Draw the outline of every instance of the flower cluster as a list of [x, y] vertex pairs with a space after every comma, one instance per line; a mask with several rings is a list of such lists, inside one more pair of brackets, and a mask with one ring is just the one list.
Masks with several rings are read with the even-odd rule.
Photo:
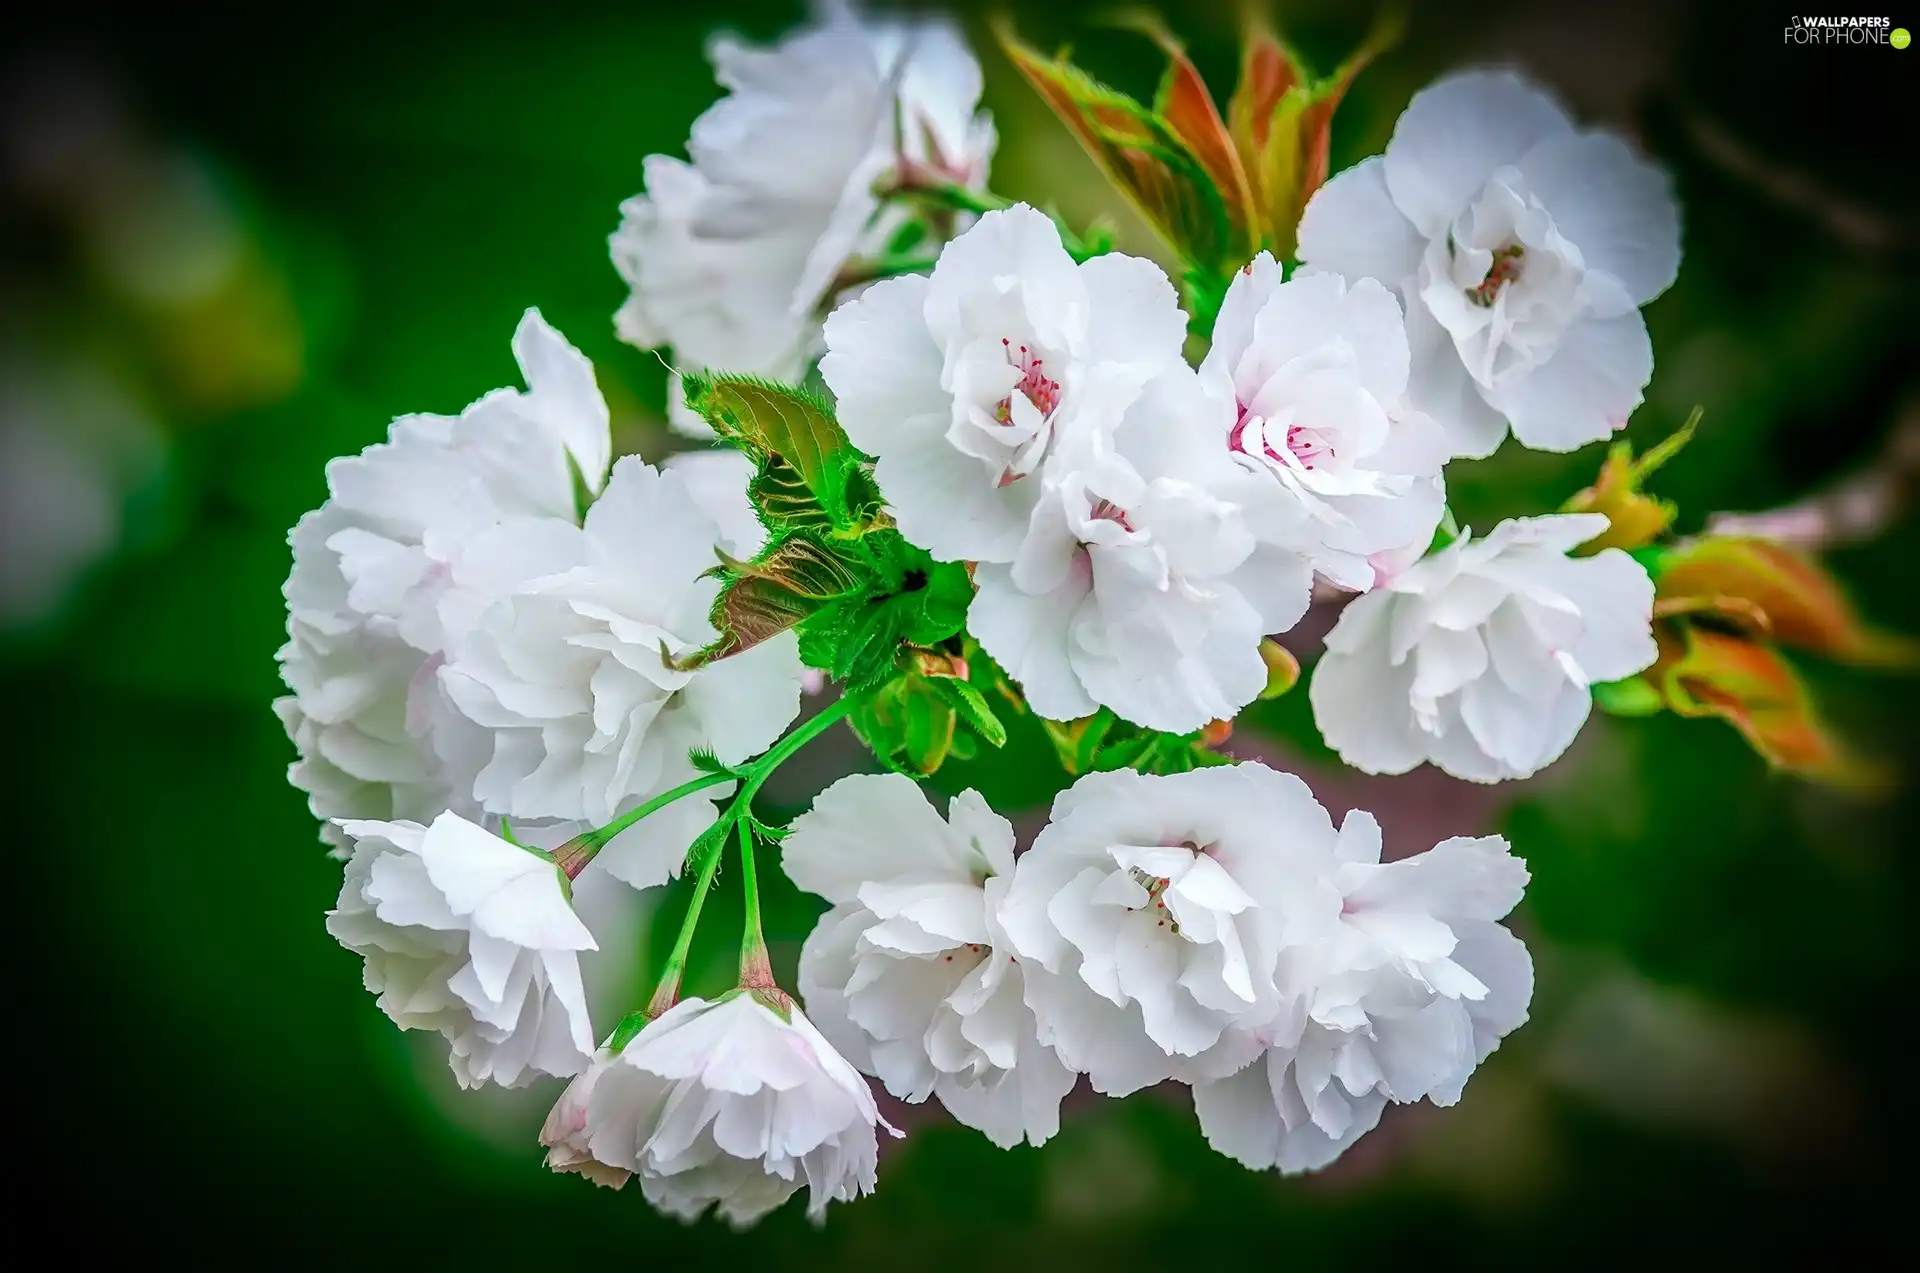
[[[624, 339], [673, 352], [672, 418], [719, 444], [653, 464], [611, 454], [609, 413], [587, 361], [530, 310], [513, 342], [528, 388], [489, 393], [457, 416], [403, 416], [385, 441], [329, 466], [327, 502], [294, 527], [281, 716], [300, 755], [291, 772], [347, 866], [328, 931], [365, 961], [365, 983], [398, 1026], [443, 1034], [462, 1085], [571, 1078], [540, 1134], [550, 1163], [679, 1215], [750, 1224], [804, 1188], [812, 1215], [874, 1188], [882, 1120], [867, 1075], [904, 1102], [933, 1100], [1001, 1146], [1048, 1141], [1077, 1082], [1116, 1097], [1164, 1081], [1186, 1084], [1209, 1143], [1250, 1167], [1302, 1171], [1328, 1164], [1397, 1102], [1448, 1103], [1530, 1007], [1532, 960], [1505, 926], [1529, 876], [1502, 838], [1454, 839], [1387, 863], [1374, 817], [1354, 810], [1337, 826], [1300, 778], [1218, 751], [1233, 717], [1299, 671], [1280, 645], [1318, 594], [1345, 600], [1308, 690], [1324, 739], [1355, 768], [1397, 774], [1425, 762], [1477, 783], [1528, 777], [1564, 753], [1604, 687], [1655, 663], [1654, 580], [1594, 511], [1513, 518], [1478, 538], [1447, 509], [1446, 465], [1502, 441], [1566, 449], [1617, 430], [1652, 373], [1639, 311], [1678, 269], [1677, 214], [1660, 173], [1511, 73], [1455, 75], [1414, 98], [1386, 153], [1322, 183], [1328, 86], [1311, 88], [1318, 138], [1236, 132], [1154, 174], [1194, 133], [1139, 108], [1148, 143], [1126, 152], [1122, 101], [1075, 71], [1008, 48], [1183, 259], [1179, 287], [1157, 265], [985, 189], [994, 132], [977, 110], [980, 70], [951, 25], [874, 22], [837, 6], [770, 49], [718, 38], [710, 55], [727, 96], [695, 123], [687, 161], [653, 155], [611, 247], [632, 294], [614, 321]], [[650, 999], [616, 1021], [590, 1022], [580, 967], [599, 947], [571, 892], [588, 870], [644, 890], [686, 870], [695, 887]], [[1002, 716], [1036, 717], [1063, 770], [1048, 820], [1029, 845], [972, 789], [939, 810], [920, 784], [949, 758], [1014, 744]], [[764, 822], [755, 795], [789, 756], [844, 720], [889, 772], [840, 778], [784, 829]], [[799, 1004], [779, 985], [761, 935], [756, 854], [778, 844], [785, 874], [826, 906], [798, 961]], [[735, 852], [745, 911], [738, 981], [713, 993], [681, 992], [705, 897]], [[800, 723], [803, 676], [836, 691]]]

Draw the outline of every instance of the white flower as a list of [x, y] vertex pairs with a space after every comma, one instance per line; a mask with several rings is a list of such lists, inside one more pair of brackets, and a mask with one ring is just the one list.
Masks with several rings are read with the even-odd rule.
[[1652, 370], [1652, 349], [1638, 309], [1672, 284], [1680, 259], [1678, 212], [1667, 177], [1609, 132], [1579, 132], [1553, 99], [1509, 71], [1448, 76], [1413, 97], [1384, 152], [1329, 180], [1311, 200], [1299, 226], [1300, 258], [1310, 269], [1379, 280], [1400, 292], [1407, 305], [1414, 402], [1447, 426], [1457, 455], [1486, 455], [1496, 449], [1509, 426], [1526, 446], [1563, 452], [1611, 435], [1639, 402]]
[[[476, 540], [453, 570], [458, 595], [489, 598], [453, 644], [438, 677], [456, 711], [491, 734], [491, 756], [476, 778], [472, 794], [486, 809], [513, 817], [578, 819], [597, 824], [696, 775], [687, 753], [706, 748], [728, 763], [741, 763], [773, 744], [798, 712], [800, 664], [791, 632], [694, 671], [675, 670], [665, 656], [688, 656], [716, 637], [708, 615], [720, 584], [704, 574], [714, 564], [719, 528], [699, 508], [683, 479], [630, 456], [621, 460], [581, 526], [551, 518], [504, 523]], [[608, 846], [597, 861], [636, 888], [660, 883], [676, 872], [687, 845], [714, 816], [711, 800], [692, 796], [649, 816]]]
[[[1116, 427], [1088, 427], [1060, 440], [1038, 485], [1039, 499], [1012, 564], [980, 564], [968, 627], [985, 649], [1021, 686], [1035, 712], [1052, 719], [1074, 719], [1105, 705], [1126, 719], [1149, 728], [1185, 733], [1233, 715], [1258, 695], [1268, 675], [1258, 649], [1262, 635], [1289, 629], [1309, 604], [1312, 571], [1304, 556], [1255, 542], [1244, 508], [1232, 498], [1248, 484], [1211, 427], [1225, 406], [1184, 363], [1177, 362], [1152, 381]], [[1257, 488], [1254, 498], [1280, 500], [1281, 492]]]
[[629, 1170], [599, 1162], [591, 1154], [588, 1113], [591, 1096], [600, 1079], [615, 1062], [616, 1055], [603, 1048], [594, 1053], [586, 1069], [572, 1079], [548, 1114], [539, 1135], [539, 1142], [547, 1148], [546, 1165], [553, 1171], [576, 1173], [600, 1186], [617, 1189], [623, 1186], [633, 1173]]
[[425, 818], [449, 806], [478, 814], [470, 793], [473, 740], [455, 725], [448, 731], [433, 674], [446, 644], [445, 620], [462, 602], [449, 596], [453, 563], [480, 534], [512, 518], [576, 519], [577, 486], [590, 495], [602, 487], [610, 455], [608, 413], [588, 362], [532, 309], [515, 330], [513, 349], [530, 389], [495, 391], [457, 416], [414, 415], [395, 420], [388, 440], [328, 465], [329, 499], [290, 532], [294, 563], [285, 587], [289, 640], [277, 655], [292, 695], [274, 704], [301, 755], [289, 777], [307, 793], [317, 817]]
[[1527, 776], [1556, 760], [1572, 741], [1591, 709], [1590, 684], [1621, 679], [1649, 665], [1657, 654], [1650, 627], [1653, 587], [1645, 569], [1619, 548], [1573, 559], [1567, 552], [1607, 529], [1605, 516], [1585, 513], [1503, 521], [1483, 540], [1464, 534], [1447, 548], [1407, 568], [1380, 588], [1348, 603], [1312, 676], [1310, 696], [1320, 733], [1347, 763], [1370, 773], [1402, 773], [1427, 760], [1457, 777], [1485, 783]]
[[1076, 1078], [1038, 1038], [1036, 1023], [1024, 1000], [1024, 979], [995, 914], [1013, 873], [1013, 828], [971, 790], [956, 796], [944, 820], [911, 778], [889, 774], [846, 776], [820, 795], [793, 824], [782, 845], [782, 864], [795, 883], [835, 904], [810, 934], [800, 956], [800, 988], [816, 1024], [858, 1068], [879, 1078], [896, 1097], [915, 1103], [935, 1094], [958, 1120], [978, 1129], [1004, 1148], [1026, 1140], [1041, 1145], [1058, 1130], [1058, 1106]]
[[1023, 205], [987, 215], [944, 249], [930, 277], [910, 276], [879, 282], [829, 316], [821, 373], [837, 398], [837, 416], [854, 444], [877, 458], [875, 476], [904, 536], [940, 560], [1013, 561], [1041, 493], [1040, 469], [1067, 434], [1111, 428], [1155, 375], [1180, 362], [1186, 324], [1171, 285], [1157, 265], [1115, 253], [1075, 265], [1049, 218]]
[[[672, 345], [677, 364], [688, 370], [710, 367], [798, 381], [819, 348], [819, 310], [851, 256], [880, 250], [899, 222], [883, 211], [872, 190], [904, 160], [965, 184], [982, 183], [995, 141], [990, 122], [975, 113], [981, 86], [980, 71], [957, 30], [944, 21], [868, 22], [835, 5], [821, 24], [792, 33], [771, 49], [757, 49], [722, 35], [708, 49], [727, 96], [696, 120], [688, 146], [691, 164], [655, 154], [644, 163], [646, 191], [622, 204], [623, 223], [610, 240], [614, 261], [633, 292], [615, 318], [621, 338], [642, 347]], [[708, 429], [678, 405], [670, 414], [677, 425], [698, 435]]]
[[1203, 1131], [1214, 1148], [1252, 1168], [1295, 1172], [1323, 1167], [1376, 1124], [1387, 1101], [1453, 1104], [1476, 1066], [1526, 1019], [1534, 978], [1526, 946], [1496, 922], [1517, 904], [1529, 875], [1501, 838], [1452, 839], [1413, 857], [1381, 865], [1379, 827], [1370, 814], [1349, 812], [1335, 843], [1317, 845], [1317, 894], [1326, 899], [1320, 922], [1297, 926], [1283, 955], [1289, 998], [1285, 1011], [1261, 1032], [1273, 1044], [1261, 1059], [1228, 1078], [1194, 1084], [1194, 1103]]
[[1293, 549], [1307, 557], [1316, 572], [1349, 589], [1365, 592], [1375, 581], [1371, 557], [1412, 546], [1424, 550], [1440, 520], [1445, 500], [1440, 471], [1450, 452], [1440, 425], [1405, 404], [1409, 352], [1400, 306], [1389, 291], [1369, 278], [1349, 284], [1336, 275], [1312, 275], [1283, 283], [1279, 265], [1264, 251], [1235, 276], [1226, 293], [1201, 372], [1233, 405], [1221, 421], [1230, 454], [1258, 483], [1242, 499], [1249, 523], [1262, 541]]
[[365, 982], [385, 1013], [404, 1029], [434, 1029], [450, 1040], [453, 1072], [465, 1088], [491, 1081], [509, 1087], [531, 1082], [536, 1072], [566, 1077], [581, 1070], [593, 1050], [593, 1034], [578, 965], [577, 952], [597, 949], [593, 936], [569, 906], [563, 875], [552, 862], [494, 836], [453, 813], [443, 813], [427, 828], [411, 822], [345, 821], [339, 825], [355, 845], [337, 907], [327, 915], [328, 932], [365, 958]]
[[775, 1010], [744, 990], [714, 1001], [686, 998], [649, 1024], [618, 1053], [589, 1071], [589, 1084], [568, 1093], [556, 1108], [553, 1144], [563, 1145], [557, 1168], [579, 1171], [583, 1155], [602, 1165], [592, 1176], [604, 1183], [617, 1183], [613, 1173], [636, 1174], [651, 1205], [689, 1221], [717, 1203], [720, 1214], [739, 1228], [753, 1223], [807, 1185], [810, 1216], [820, 1218], [831, 1200], [850, 1200], [874, 1188], [878, 1110], [865, 1081], [790, 1002]]
[[1267, 1043], [1251, 1029], [1266, 1026], [1283, 1006], [1275, 970], [1288, 933], [1338, 905], [1314, 890], [1313, 854], [1326, 852], [1335, 831], [1300, 779], [1248, 762], [1162, 777], [1119, 771], [1086, 775], [1055, 799], [1049, 823], [1018, 863], [1000, 919], [1022, 961], [1042, 1035], [1068, 1065], [1088, 1073], [1095, 1090], [1119, 1096], [1173, 1076], [1193, 1080], [1222, 1077], [1249, 1063]]

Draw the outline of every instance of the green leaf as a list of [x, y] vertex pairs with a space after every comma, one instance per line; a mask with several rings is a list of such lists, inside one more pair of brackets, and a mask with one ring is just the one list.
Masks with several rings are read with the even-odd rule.
[[825, 400], [808, 391], [755, 377], [729, 374], [688, 373], [682, 377], [687, 405], [703, 417], [720, 436], [736, 444], [757, 460], [769, 455], [779, 456], [818, 497], [824, 486], [827, 470], [834, 459], [854, 450]]
[[980, 692], [967, 682], [951, 678], [934, 678], [926, 682], [980, 740], [997, 749], [1005, 745], [1007, 736], [1005, 728]]
[[806, 535], [794, 534], [770, 544], [751, 561], [738, 561], [721, 552], [723, 577], [735, 580], [758, 579], [774, 582], [797, 597], [819, 601], [837, 600], [863, 591], [868, 582], [857, 565]]
[[1637, 676], [1618, 681], [1593, 684], [1592, 692], [1595, 705], [1608, 714], [1625, 717], [1643, 717], [1657, 714], [1665, 709], [1665, 701], [1659, 689], [1644, 678]]

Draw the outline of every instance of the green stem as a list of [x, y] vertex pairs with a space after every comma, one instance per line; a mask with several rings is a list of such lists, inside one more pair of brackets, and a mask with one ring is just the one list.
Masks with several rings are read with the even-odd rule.
[[647, 801], [603, 826], [581, 834], [554, 851], [551, 856], [570, 879], [574, 879], [607, 843], [641, 819], [680, 799], [709, 787], [734, 780], [733, 775], [708, 773], [673, 788]]
[[705, 899], [719, 865], [725, 840], [721, 836], [699, 864], [697, 881], [674, 946], [662, 971], [659, 982], [646, 1010], [648, 1018], [657, 1017], [671, 1007], [677, 999], [684, 969]]
[[772, 990], [776, 988], [764, 940], [757, 880], [751, 818], [741, 817], [736, 824], [740, 850], [745, 917], [743, 925], [739, 975], [742, 987]]
[[[702, 907], [725, 848], [728, 830], [738, 826], [742, 839], [743, 875], [751, 934], [760, 935], [758, 900], [747, 819], [753, 797], [771, 774], [805, 744], [848, 715], [853, 704], [844, 697], [813, 716], [758, 759], [741, 770], [742, 787], [716, 824], [721, 833], [701, 836], [709, 842], [696, 866], [698, 880], [674, 946], [646, 1011], [648, 1017], [656, 1017], [671, 1007], [677, 998], [682, 975]], [[681, 793], [712, 783], [699, 781], [674, 790]], [[714, 781], [726, 781], [725, 775], [712, 775]], [[745, 943], [743, 938], [743, 977], [745, 970]]]

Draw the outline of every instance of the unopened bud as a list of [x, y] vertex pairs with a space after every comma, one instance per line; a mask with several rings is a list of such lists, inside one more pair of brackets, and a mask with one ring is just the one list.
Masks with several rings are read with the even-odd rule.
[[1261, 657], [1267, 669], [1267, 682], [1258, 697], [1263, 700], [1278, 698], [1291, 690], [1299, 682], [1300, 668], [1298, 661], [1287, 649], [1271, 638], [1266, 638], [1260, 644], [1259, 649]]

